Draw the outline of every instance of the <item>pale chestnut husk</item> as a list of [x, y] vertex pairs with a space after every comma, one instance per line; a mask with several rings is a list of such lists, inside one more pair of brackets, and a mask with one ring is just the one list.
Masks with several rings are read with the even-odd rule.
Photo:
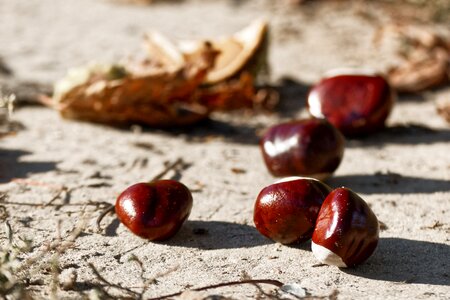
[[185, 40], [171, 44], [164, 36], [157, 32], [150, 32], [147, 36], [145, 42], [149, 56], [154, 58], [162, 65], [167, 68], [176, 68], [181, 66], [206, 42], [210, 43], [218, 53], [214, 66], [210, 69], [204, 81], [205, 84], [210, 85], [226, 81], [238, 77], [243, 73], [247, 73], [260, 82], [266, 81], [269, 73], [269, 67], [267, 61], [269, 39], [268, 28], [268, 24], [262, 20], [256, 20], [243, 29], [230, 36], [225, 36], [205, 41]]
[[403, 64], [392, 68], [388, 71], [387, 76], [390, 83], [396, 90], [404, 92], [419, 92], [442, 84], [448, 81], [448, 74], [450, 59], [450, 55], [447, 50], [439, 47], [431, 50], [419, 49], [415, 51], [414, 56], [412, 56]]
[[414, 25], [402, 25], [392, 24], [384, 27], [379, 31], [376, 37], [377, 43], [390, 38], [398, 41], [398, 48], [397, 52], [401, 58], [400, 62], [389, 69], [386, 75], [391, 85], [397, 90], [403, 92], [419, 92], [440, 85], [449, 81], [450, 71], [450, 38], [434, 29], [429, 27]]
[[136, 122], [159, 126], [191, 124], [206, 117], [209, 112], [207, 108], [199, 104], [199, 94], [197, 90], [199, 86], [203, 81], [208, 71], [213, 65], [216, 53], [210, 45], [206, 44], [182, 68], [175, 70], [166, 70], [150, 61], [137, 64], [132, 64], [117, 66], [97, 66], [76, 71], [74, 77], [62, 81], [56, 85], [54, 97], [46, 103], [59, 110], [63, 117], [109, 123]]
[[[67, 77], [56, 84], [53, 98], [43, 98], [44, 103], [60, 111], [62, 117], [106, 123], [125, 123], [136, 122], [154, 126], [177, 126], [191, 124], [208, 117], [211, 112], [217, 110], [230, 110], [245, 107], [253, 107], [264, 102], [256, 93], [254, 88], [255, 72], [251, 67], [255, 67], [254, 61], [266, 61], [261, 56], [260, 51], [265, 51], [263, 45], [267, 30], [265, 23], [257, 22], [230, 38], [234, 42], [244, 42], [248, 38], [248, 45], [242, 45], [240, 55], [228, 62], [231, 66], [223, 65], [217, 66], [219, 55], [229, 56], [227, 48], [219, 49], [220, 43], [206, 41], [183, 43], [183, 46], [176, 45], [159, 33], [153, 32], [148, 35], [146, 41], [149, 57], [146, 61], [139, 63], [128, 62], [120, 65], [96, 65], [71, 71]], [[208, 79], [209, 74], [215, 74], [213, 82]]]

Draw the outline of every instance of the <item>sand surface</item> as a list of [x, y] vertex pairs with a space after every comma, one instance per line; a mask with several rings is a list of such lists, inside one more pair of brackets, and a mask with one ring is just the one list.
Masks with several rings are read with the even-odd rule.
[[[146, 6], [118, 4], [110, 1], [88, 0], [51, 1], [5, 0], [0, 2], [0, 55], [14, 74], [1, 80], [20, 87], [20, 83], [49, 84], [61, 77], [67, 69], [93, 60], [110, 61], [141, 52], [140, 40], [147, 29], [157, 29], [174, 38], [217, 36], [234, 32], [256, 18], [264, 17], [271, 22], [272, 44], [270, 55], [273, 82], [281, 85], [281, 104], [277, 113], [248, 116], [242, 113], [227, 115], [218, 114], [197, 127], [166, 131], [134, 126], [119, 128], [65, 120], [52, 110], [37, 106], [26, 106], [17, 110], [12, 118], [25, 126], [16, 135], [0, 139], [0, 192], [6, 196], [1, 200], [15, 237], [32, 239], [31, 257], [36, 256], [38, 260], [28, 268], [31, 272], [28, 289], [38, 298], [47, 298], [55, 294], [60, 298], [79, 299], [103, 284], [88, 265], [93, 264], [105, 279], [139, 292], [145, 278], [154, 278], [144, 297], [155, 297], [191, 288], [246, 278], [279, 280], [284, 283], [298, 283], [310, 296], [335, 297], [343, 299], [450, 299], [450, 127], [435, 112], [434, 100], [438, 97], [450, 97], [450, 86], [425, 93], [400, 97], [384, 131], [363, 139], [347, 141], [344, 161], [328, 184], [333, 187], [346, 186], [357, 192], [369, 203], [379, 219], [386, 224], [376, 253], [364, 265], [348, 270], [327, 266], [318, 266], [308, 243], [295, 246], [283, 246], [266, 239], [257, 232], [252, 222], [254, 200], [261, 189], [276, 180], [266, 170], [257, 145], [259, 132], [272, 124], [306, 115], [304, 107], [308, 85], [317, 80], [326, 70], [337, 67], [370, 67], [383, 71], [395, 58], [377, 50], [371, 41], [377, 25], [360, 12], [369, 10], [380, 23], [390, 20], [378, 7], [341, 5], [290, 7], [275, 1], [171, 1]], [[166, 161], [173, 161], [181, 157], [186, 162], [182, 171], [168, 173], [167, 178], [177, 178], [193, 190], [194, 206], [190, 218], [174, 238], [164, 243], [152, 243], [134, 236], [111, 214], [103, 219], [104, 232], [97, 231], [95, 221], [107, 202], [113, 204], [118, 194], [129, 185], [150, 179], [162, 170]], [[60, 283], [70, 283], [70, 276], [78, 275], [66, 290], [52, 291], [51, 261], [55, 256], [44, 249], [49, 242], [68, 239], [68, 234], [82, 219], [86, 221], [85, 227], [72, 246], [59, 256]], [[208, 293], [241, 299], [253, 299], [261, 293], [251, 284], [212, 290]], [[105, 288], [110, 294], [118, 296], [127, 294], [113, 288]], [[3, 229], [0, 234], [1, 245], [8, 243]], [[143, 266], [142, 275], [140, 266], [132, 257], [137, 257]], [[274, 289], [270, 286], [262, 285], [266, 292]]]

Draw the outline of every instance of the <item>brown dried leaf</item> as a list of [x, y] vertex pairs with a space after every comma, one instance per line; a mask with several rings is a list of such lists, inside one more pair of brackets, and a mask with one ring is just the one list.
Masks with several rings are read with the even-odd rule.
[[[69, 76], [56, 87], [53, 99], [43, 97], [41, 101], [45, 104], [59, 110], [64, 117], [106, 123], [136, 122], [159, 127], [191, 124], [207, 117], [214, 110], [231, 110], [246, 107], [264, 106], [266, 101], [273, 101], [274, 97], [263, 98], [261, 94], [255, 92], [254, 84], [255, 74], [243, 66], [254, 60], [262, 65], [264, 51], [255, 51], [263, 48], [267, 30], [266, 23], [258, 21], [228, 39], [232, 42], [241, 42], [243, 46], [239, 59], [231, 59], [229, 64], [216, 69], [217, 59], [223, 52], [231, 51], [227, 47], [217, 49], [214, 43], [206, 41], [195, 42], [191, 48], [180, 48], [160, 34], [155, 32], [148, 35], [146, 42], [149, 59], [140, 63], [129, 62], [122, 65], [102, 66], [89, 69], [83, 69], [74, 76]], [[206, 79], [213, 71], [222, 76], [220, 81], [212, 82]]]
[[437, 111], [449, 124], [450, 122], [450, 94], [445, 95], [444, 93], [444, 96], [437, 101], [436, 104]]
[[[450, 59], [450, 53], [444, 49], [439, 47], [427, 52], [421, 49], [414, 52], [403, 64], [390, 69], [387, 74], [389, 81], [393, 87], [399, 91], [406, 92], [418, 92], [442, 84], [448, 80], [448, 71]], [[426, 53], [426, 57], [422, 55]], [[419, 59], [420, 55], [422, 59]]]
[[208, 116], [209, 110], [198, 103], [199, 97], [198, 89], [205, 77], [208, 70], [213, 64], [216, 53], [209, 45], [205, 44], [205, 47], [179, 70], [171, 72], [159, 69], [150, 62], [144, 64], [130, 65], [126, 68], [127, 73], [121, 78], [111, 80], [103, 74], [92, 74], [86, 82], [74, 87], [64, 94], [59, 99], [55, 97], [49, 104], [60, 111], [64, 117], [107, 123], [136, 122], [143, 123], [154, 126], [165, 126], [190, 124]]
[[403, 92], [418, 92], [443, 84], [449, 80], [450, 70], [450, 39], [438, 33], [437, 31], [430, 27], [407, 25], [393, 25], [391, 24], [384, 27], [376, 33], [374, 40], [376, 44], [380, 44], [382, 39], [390, 37], [400, 41], [397, 52], [402, 59], [400, 63], [390, 68], [387, 72], [387, 77], [394, 88]]

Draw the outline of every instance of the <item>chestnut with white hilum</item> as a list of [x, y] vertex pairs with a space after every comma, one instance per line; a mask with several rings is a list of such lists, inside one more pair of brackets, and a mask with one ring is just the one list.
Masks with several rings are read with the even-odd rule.
[[325, 264], [337, 266], [342, 268], [355, 266], [361, 264], [372, 255], [377, 246], [379, 238], [379, 223], [376, 216], [366, 202], [355, 193], [347, 188], [339, 188], [332, 191], [326, 198], [323, 203], [319, 212], [312, 237], [312, 251], [315, 257], [320, 261]]
[[342, 132], [345, 136], [359, 136], [366, 135], [381, 129], [385, 126], [385, 122], [391, 111], [395, 100], [395, 93], [385, 78], [373, 71], [367, 70], [340, 69], [329, 72], [320, 82], [313, 86], [308, 95], [307, 104], [310, 114], [317, 118], [325, 118]]

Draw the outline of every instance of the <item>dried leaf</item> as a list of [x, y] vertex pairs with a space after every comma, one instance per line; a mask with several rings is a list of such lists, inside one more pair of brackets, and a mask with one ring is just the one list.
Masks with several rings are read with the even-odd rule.
[[[69, 72], [69, 76], [56, 85], [53, 98], [42, 97], [41, 102], [58, 110], [64, 117], [105, 123], [124, 123], [135, 122], [160, 127], [192, 124], [207, 117], [213, 110], [229, 110], [247, 107], [252, 108], [256, 105], [264, 105], [266, 99], [262, 99], [260, 94], [255, 91], [254, 84], [255, 74], [251, 72], [255, 69], [254, 62], [258, 65], [263, 65], [260, 57], [267, 53], [263, 51], [267, 34], [267, 25], [263, 22], [256, 22], [228, 39], [219, 39], [213, 42], [200, 41], [186, 45], [176, 45], [160, 34], [155, 32], [149, 34], [146, 39], [149, 58], [142, 63], [130, 62], [119, 65], [97, 65]], [[234, 50], [229, 50], [229, 44], [240, 43], [242, 49], [235, 58], [229, 58]], [[213, 73], [214, 80], [209, 79]], [[266, 97], [271, 101], [274, 97]]]
[[87, 72], [85, 83], [76, 84], [65, 91], [64, 87], [56, 92], [54, 97], [45, 101], [49, 105], [59, 110], [64, 117], [107, 123], [138, 122], [156, 126], [182, 125], [193, 123], [208, 116], [209, 110], [198, 103], [199, 97], [197, 90], [205, 77], [208, 70], [213, 64], [216, 53], [210, 46], [206, 46], [181, 69], [176, 71], [167, 71], [154, 66], [151, 61], [133, 65], [127, 65], [122, 73], [118, 72], [119, 67], [112, 67], [99, 71], [95, 69]]
[[397, 41], [397, 52], [402, 60], [387, 71], [387, 77], [393, 87], [398, 90], [404, 92], [418, 92], [443, 84], [449, 80], [450, 70], [450, 38], [440, 33], [434, 28], [416, 25], [406, 25], [390, 24], [385, 26], [375, 34], [374, 40], [376, 44], [380, 44], [384, 39], [392, 39]]
[[450, 93], [446, 93], [448, 94], [444, 94], [443, 97], [439, 98], [436, 103], [436, 108], [438, 113], [449, 123], [450, 123]]

